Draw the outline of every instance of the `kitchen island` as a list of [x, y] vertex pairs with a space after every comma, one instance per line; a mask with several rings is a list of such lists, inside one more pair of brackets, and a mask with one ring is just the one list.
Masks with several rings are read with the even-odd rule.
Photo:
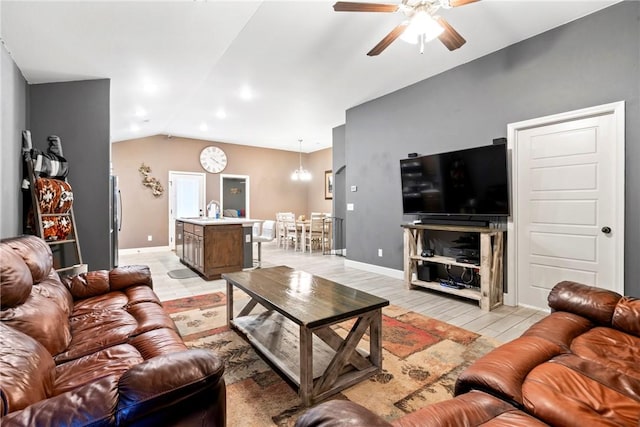
[[180, 218], [176, 220], [176, 254], [182, 263], [186, 265], [208, 280], [219, 279], [222, 273], [233, 272], [252, 267], [252, 227], [256, 220], [233, 218], [216, 219], [204, 217], [197, 218]]

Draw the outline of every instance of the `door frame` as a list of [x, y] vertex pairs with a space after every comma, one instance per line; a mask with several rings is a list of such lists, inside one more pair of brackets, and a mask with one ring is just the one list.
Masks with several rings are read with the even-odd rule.
[[250, 178], [248, 175], [226, 174], [220, 174], [219, 189], [220, 198], [220, 202], [221, 216], [223, 212], [224, 202], [223, 200], [224, 196], [224, 178], [245, 179], [245, 218], [247, 219], [251, 218], [250, 213]]
[[176, 198], [175, 195], [175, 188], [173, 185], [175, 175], [183, 175], [202, 176], [203, 184], [201, 198], [205, 206], [202, 206], [202, 213], [206, 207], [206, 173], [185, 171], [176, 171], [170, 170], [168, 174], [169, 191], [168, 204], [168, 241], [170, 250], [175, 250], [175, 223], [172, 222], [172, 210], [175, 205]]
[[613, 226], [618, 232], [615, 267], [613, 288], [620, 294], [624, 294], [624, 233], [625, 205], [624, 201], [625, 183], [625, 100], [572, 111], [540, 117], [519, 122], [508, 124], [507, 129], [507, 149], [511, 152], [510, 161], [511, 171], [510, 175], [511, 187], [511, 214], [507, 223], [507, 232], [509, 237], [507, 241], [507, 280], [508, 288], [504, 295], [504, 304], [514, 306], [518, 305], [517, 267], [518, 217], [517, 207], [518, 193], [518, 184], [517, 180], [518, 172], [517, 156], [518, 144], [518, 132], [522, 130], [595, 116], [613, 114], [614, 118], [617, 142], [616, 151], [613, 155], [616, 163], [614, 180], [615, 184], [617, 211]]

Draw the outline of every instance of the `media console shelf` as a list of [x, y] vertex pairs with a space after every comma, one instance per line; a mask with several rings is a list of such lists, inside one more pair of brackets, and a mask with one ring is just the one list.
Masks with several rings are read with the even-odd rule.
[[[503, 269], [502, 265], [503, 255], [503, 231], [487, 227], [431, 224], [402, 224], [404, 231], [404, 279], [409, 290], [418, 287], [439, 291], [478, 301], [481, 309], [485, 311], [490, 311], [503, 303]], [[431, 230], [472, 233], [478, 233], [480, 238], [480, 265], [459, 262], [454, 258], [436, 255], [432, 257], [421, 257], [424, 233]], [[445, 287], [440, 282], [419, 280], [417, 276], [418, 262], [425, 262], [462, 267], [478, 271], [480, 278], [480, 285], [479, 290], [472, 288], [464, 288], [460, 289]]]

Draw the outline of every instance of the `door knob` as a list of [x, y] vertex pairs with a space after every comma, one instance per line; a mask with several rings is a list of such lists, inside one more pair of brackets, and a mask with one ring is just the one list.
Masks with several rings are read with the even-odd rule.
[[611, 229], [611, 228], [607, 226], [603, 226], [605, 227], [602, 227], [601, 231], [606, 234], [610, 234], [612, 230]]

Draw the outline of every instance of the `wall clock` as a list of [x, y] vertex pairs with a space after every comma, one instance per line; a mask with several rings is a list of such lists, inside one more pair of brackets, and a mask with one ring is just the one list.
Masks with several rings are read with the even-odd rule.
[[227, 164], [227, 157], [223, 150], [214, 146], [210, 146], [203, 149], [200, 154], [200, 162], [203, 168], [207, 171], [211, 173], [218, 173], [224, 170]]

